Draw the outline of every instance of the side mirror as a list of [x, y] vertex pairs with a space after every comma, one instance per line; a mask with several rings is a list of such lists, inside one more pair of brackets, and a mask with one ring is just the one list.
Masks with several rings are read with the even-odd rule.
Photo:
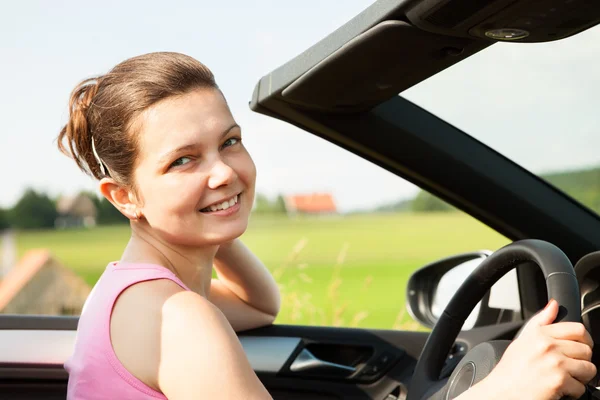
[[[425, 327], [432, 328], [435, 324], [454, 294], [467, 277], [490, 255], [491, 251], [483, 250], [449, 257], [425, 266], [413, 273], [408, 282], [407, 289], [407, 307], [411, 316]], [[516, 271], [512, 270], [496, 283], [490, 292], [479, 302], [463, 325], [463, 331], [474, 327], [521, 319], [521, 310]]]

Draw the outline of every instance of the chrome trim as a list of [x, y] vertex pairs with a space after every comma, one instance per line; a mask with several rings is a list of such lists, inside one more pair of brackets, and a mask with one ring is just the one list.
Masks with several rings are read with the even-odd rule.
[[[5, 364], [11, 365], [20, 364], [34, 364], [38, 366], [50, 366], [61, 367], [73, 352], [76, 335], [76, 331], [62, 330], [0, 330], [0, 365]], [[263, 337], [241, 336], [239, 338], [243, 348], [255, 372], [270, 373], [278, 373], [294, 352], [302, 339], [295, 337]]]
[[302, 339], [295, 337], [263, 337], [241, 336], [240, 340], [251, 365], [256, 373], [278, 373], [289, 359], [300, 343]]
[[76, 335], [76, 331], [53, 330], [0, 330], [0, 363], [15, 364], [26, 364], [63, 365], [73, 351]]
[[305, 348], [299, 353], [297, 357], [291, 365], [290, 368], [291, 371], [296, 372], [311, 370], [322, 370], [324, 369], [345, 371], [350, 373], [355, 372], [356, 368], [354, 367], [331, 362], [325, 361], [318, 358]]

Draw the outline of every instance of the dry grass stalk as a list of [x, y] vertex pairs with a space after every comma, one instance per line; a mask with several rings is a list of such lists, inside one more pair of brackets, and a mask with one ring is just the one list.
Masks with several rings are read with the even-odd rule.
[[288, 266], [296, 260], [308, 242], [307, 238], [303, 237], [293, 246], [292, 251], [288, 255], [285, 261], [277, 268], [273, 272], [273, 276], [277, 282], [281, 278], [284, 273], [288, 268]]
[[350, 325], [352, 327], [358, 327], [359, 323], [367, 317], [368, 317], [369, 313], [366, 311], [361, 311], [357, 313], [356, 313]]

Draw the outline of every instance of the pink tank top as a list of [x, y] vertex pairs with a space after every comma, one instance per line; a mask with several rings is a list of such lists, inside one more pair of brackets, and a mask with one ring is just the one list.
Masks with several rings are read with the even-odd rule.
[[67, 400], [118, 399], [128, 400], [149, 399], [167, 399], [163, 394], [151, 388], [135, 377], [121, 364], [113, 350], [110, 338], [110, 318], [115, 301], [122, 292], [131, 285], [148, 280], [163, 279], [172, 280], [186, 290], [190, 290], [168, 269], [157, 265], [114, 262], [109, 264], [92, 291], [85, 304], [79, 320], [74, 352], [64, 365], [69, 375]]

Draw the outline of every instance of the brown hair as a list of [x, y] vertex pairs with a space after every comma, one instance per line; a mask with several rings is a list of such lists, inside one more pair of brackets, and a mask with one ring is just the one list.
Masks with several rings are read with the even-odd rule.
[[[96, 179], [109, 175], [118, 182], [129, 187], [134, 187], [132, 175], [137, 155], [137, 133], [139, 127], [136, 123], [137, 117], [145, 110], [164, 99], [182, 95], [199, 88], [218, 88], [212, 73], [206, 66], [193, 58], [179, 53], [167, 52], [157, 52], [131, 58], [117, 65], [105, 75], [84, 80], [71, 93], [69, 108], [69, 120], [58, 135], [58, 147], [65, 154], [73, 158], [80, 169]], [[94, 156], [94, 147], [100, 160]]]

